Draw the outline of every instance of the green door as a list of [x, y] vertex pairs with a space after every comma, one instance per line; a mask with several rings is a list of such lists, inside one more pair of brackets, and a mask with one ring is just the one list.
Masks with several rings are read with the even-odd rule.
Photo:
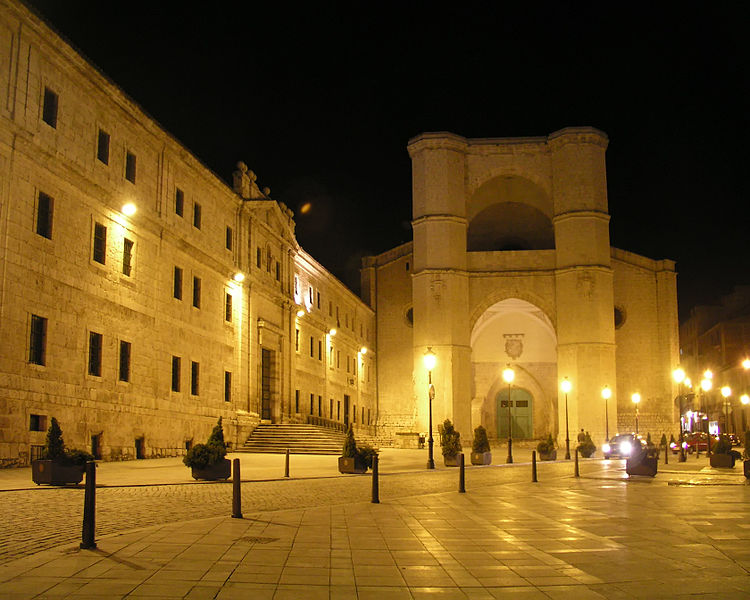
[[[533, 399], [528, 390], [512, 388], [511, 393], [510, 420], [512, 425], [512, 437], [519, 439], [531, 439], [533, 436]], [[496, 396], [497, 410], [498, 438], [508, 438], [508, 422], [509, 418], [508, 411], [508, 389], [503, 389]]]

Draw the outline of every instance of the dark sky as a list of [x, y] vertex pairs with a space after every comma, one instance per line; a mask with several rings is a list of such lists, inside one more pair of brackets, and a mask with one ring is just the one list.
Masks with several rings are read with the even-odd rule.
[[[437, 9], [437, 2], [258, 3], [112, 2], [73, 0], [32, 0], [34, 5], [59, 31], [220, 177], [229, 182], [236, 162], [243, 159], [275, 197], [296, 211], [298, 239], [302, 246], [352, 288], [357, 288], [360, 258], [410, 240], [411, 176], [406, 141], [423, 131], [450, 131], [468, 137], [542, 136], [566, 126], [591, 125], [608, 133], [608, 184], [612, 245], [654, 258], [677, 260], [680, 311], [683, 318], [695, 303], [710, 303], [737, 284], [748, 284], [747, 226], [750, 221], [747, 189], [749, 122], [747, 30], [750, 13], [745, 2], [692, 3], [464, 2]], [[313, 209], [303, 216], [297, 209], [309, 201]]]

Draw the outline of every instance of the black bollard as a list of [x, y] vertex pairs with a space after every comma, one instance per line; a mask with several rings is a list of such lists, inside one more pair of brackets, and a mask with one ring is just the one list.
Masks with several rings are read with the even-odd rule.
[[466, 493], [465, 486], [465, 456], [462, 452], [460, 455], [459, 472], [459, 486], [458, 493]]
[[576, 448], [575, 451], [575, 462], [574, 475], [576, 478], [580, 477], [579, 466], [579, 455], [578, 448]]
[[536, 450], [535, 452], [533, 449], [532, 454], [532, 482], [538, 482], [537, 475]]
[[290, 452], [288, 447], [286, 451], [285, 466], [285, 473], [284, 477], [288, 478], [289, 476], [290, 478]]
[[240, 467], [240, 458], [233, 458], [233, 484], [232, 507], [232, 518], [243, 518], [241, 510], [241, 490]]
[[372, 460], [372, 498], [371, 503], [379, 503], [379, 482], [378, 455], [374, 453]]
[[95, 540], [95, 500], [96, 478], [95, 472], [96, 466], [95, 462], [91, 461], [86, 463], [85, 471], [86, 475], [84, 505], [83, 521], [81, 549], [96, 549], [97, 547]]
[[665, 455], [665, 459], [664, 464], [667, 465], [668, 463], [668, 459], [669, 447], [668, 445], [664, 447]]

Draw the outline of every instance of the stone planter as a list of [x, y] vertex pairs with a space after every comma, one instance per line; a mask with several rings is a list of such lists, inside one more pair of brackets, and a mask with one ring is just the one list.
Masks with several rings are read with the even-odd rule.
[[81, 465], [64, 465], [48, 460], [34, 460], [32, 463], [32, 481], [38, 485], [41, 484], [56, 485], [77, 484], [81, 482], [84, 475], [85, 467]]
[[479, 453], [471, 452], [471, 465], [490, 465], [492, 462], [492, 456], [491, 452], [487, 452]]
[[653, 477], [657, 474], [658, 458], [654, 456], [648, 456], [646, 452], [631, 457], [626, 460], [626, 473], [629, 475], [636, 475]]
[[727, 454], [712, 454], [710, 457], [710, 466], [714, 468], [734, 468], [735, 464], [735, 459], [733, 455]]
[[747, 479], [750, 479], [750, 459], [748, 459], [743, 461], [743, 465], [744, 475]]
[[443, 455], [444, 461], [444, 465], [447, 467], [458, 467], [460, 464], [460, 453], [452, 456]]
[[538, 456], [540, 461], [555, 461], [557, 457], [557, 453], [556, 449], [548, 453], [546, 453], [538, 452]]
[[201, 469], [195, 467], [191, 468], [192, 477], [197, 480], [217, 480], [221, 479], [226, 480], [231, 476], [231, 461], [225, 458], [214, 464]]
[[367, 472], [367, 467], [365, 463], [358, 458], [354, 457], [338, 457], [338, 468], [340, 473], [345, 474], [362, 474]]

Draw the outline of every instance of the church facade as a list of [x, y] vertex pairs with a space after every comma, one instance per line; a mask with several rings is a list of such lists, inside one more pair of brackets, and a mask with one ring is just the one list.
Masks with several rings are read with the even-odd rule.
[[[362, 295], [377, 311], [380, 413], [385, 431], [426, 433], [429, 419], [428, 374], [422, 362], [427, 351], [436, 354], [436, 365], [430, 375], [436, 393], [432, 405], [434, 424], [449, 417], [466, 439], [480, 423], [495, 437], [531, 440], [553, 435], [560, 444], [585, 429], [599, 446], [608, 434], [636, 430], [636, 410], [640, 433], [677, 433], [679, 427], [671, 371], [678, 365], [678, 333], [675, 262], [655, 260], [610, 247], [605, 158], [607, 135], [592, 128], [568, 128], [540, 138], [467, 139], [450, 133], [427, 133], [410, 140], [408, 147], [413, 167], [413, 241], [363, 261]], [[510, 386], [501, 375], [509, 366], [515, 374]], [[571, 385], [567, 394], [560, 389], [563, 380]], [[612, 394], [606, 401], [601, 394], [606, 386]], [[631, 401], [634, 393], [641, 394], [638, 406]]]

